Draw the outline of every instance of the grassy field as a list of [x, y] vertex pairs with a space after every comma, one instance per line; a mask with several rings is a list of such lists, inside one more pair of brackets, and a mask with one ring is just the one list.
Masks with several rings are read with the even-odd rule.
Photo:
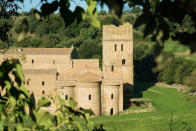
[[170, 39], [165, 42], [164, 51], [173, 52], [186, 52], [189, 48], [189, 47], [178, 43], [178, 41], [174, 41]]
[[156, 93], [149, 90], [143, 91], [143, 97], [146, 98], [150, 98], [155, 109], [155, 111], [147, 113], [132, 114], [122, 115], [108, 116], [104, 116], [91, 119], [96, 123], [94, 124], [102, 124], [104, 125], [104, 129], [111, 131], [168, 131], [170, 130], [169, 125], [170, 122], [172, 117], [171, 112], [172, 110], [173, 114], [172, 127], [173, 131], [196, 131], [196, 102], [186, 100], [191, 96], [178, 92], [177, 91], [176, 89], [164, 88], [154, 86], [149, 89], [159, 91], [161, 93]]

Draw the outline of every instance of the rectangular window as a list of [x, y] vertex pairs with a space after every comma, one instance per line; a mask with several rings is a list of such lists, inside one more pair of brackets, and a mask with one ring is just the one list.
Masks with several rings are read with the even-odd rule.
[[114, 70], [114, 66], [112, 64], [111, 68], [111, 72], [115, 71]]
[[116, 43], [114, 49], [115, 47], [115, 51], [117, 51], [117, 46]]
[[89, 95], [89, 100], [91, 100], [91, 95]]
[[34, 63], [34, 60], [32, 58], [32, 63]]
[[123, 44], [121, 44], [121, 51], [123, 51]]
[[43, 87], [45, 83], [43, 82], [45, 81], [42, 81], [42, 85]]
[[68, 95], [65, 95], [65, 100], [68, 100]]
[[114, 97], [113, 93], [112, 95], [111, 93], [111, 99], [115, 98]]
[[53, 64], [55, 64], [55, 60], [53, 60]]

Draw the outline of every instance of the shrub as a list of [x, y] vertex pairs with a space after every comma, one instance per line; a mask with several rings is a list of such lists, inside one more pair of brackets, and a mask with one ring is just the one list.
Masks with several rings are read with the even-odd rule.
[[191, 88], [191, 91], [194, 92], [196, 91], [196, 70], [192, 71], [193, 72], [189, 75], [191, 76], [189, 76], [184, 79], [184, 83]]
[[175, 70], [176, 73], [174, 77], [174, 79], [175, 77], [174, 82], [180, 84], [185, 84], [183, 83], [183, 79], [184, 79], [189, 76], [190, 76], [191, 73], [195, 67], [195, 65], [193, 61], [187, 60], [181, 58], [177, 60], [179, 61], [178, 63]]
[[[191, 73], [195, 68], [196, 70], [196, 65], [194, 61], [190, 60], [186, 60], [186, 59], [179, 57], [181, 58], [173, 58], [169, 61], [164, 64], [162, 69], [161, 69], [159, 74], [158, 76], [158, 80], [162, 82], [166, 82], [168, 84], [178, 83], [179, 84], [184, 84], [184, 80], [191, 75]], [[163, 58], [166, 59], [167, 59], [172, 56], [168, 54], [164, 54], [167, 55]]]

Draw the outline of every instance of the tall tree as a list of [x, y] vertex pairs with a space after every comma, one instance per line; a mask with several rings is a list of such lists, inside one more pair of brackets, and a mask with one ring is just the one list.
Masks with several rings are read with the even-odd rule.
[[8, 38], [10, 29], [11, 29], [13, 23], [12, 19], [13, 21], [13, 16], [17, 15], [17, 11], [19, 8], [15, 1], [13, 0], [1, 0], [0, 3], [0, 40], [4, 41], [8, 43], [9, 43]]

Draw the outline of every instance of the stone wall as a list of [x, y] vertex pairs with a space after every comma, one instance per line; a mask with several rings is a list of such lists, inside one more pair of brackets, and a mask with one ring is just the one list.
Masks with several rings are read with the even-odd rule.
[[101, 99], [102, 105], [102, 115], [109, 115], [118, 114], [119, 112], [119, 95], [120, 95], [119, 93], [120, 85], [113, 85], [105, 84], [105, 85], [103, 84], [101, 88], [101, 95], [102, 101]]
[[25, 80], [25, 85], [29, 91], [34, 93], [36, 100], [41, 96], [45, 95], [46, 96], [56, 96], [56, 70], [54, 69], [24, 69], [23, 72], [24, 72]]
[[100, 83], [91, 83], [81, 82], [77, 82], [77, 85], [75, 91], [76, 89], [75, 93], [76, 91], [76, 98], [75, 96], [77, 103], [78, 101], [78, 107], [80, 107], [88, 109], [92, 109], [92, 110], [95, 114], [96, 116], [101, 115], [101, 92]]
[[133, 84], [133, 45], [132, 30], [132, 26], [129, 24], [127, 23], [118, 27], [111, 25], [107, 25], [103, 26], [103, 72], [106, 77], [106, 75], [108, 76], [112, 78], [113, 75], [109, 75], [111, 76], [108, 75], [113, 73], [110, 72], [120, 72], [122, 75], [123, 82], [126, 83]]

